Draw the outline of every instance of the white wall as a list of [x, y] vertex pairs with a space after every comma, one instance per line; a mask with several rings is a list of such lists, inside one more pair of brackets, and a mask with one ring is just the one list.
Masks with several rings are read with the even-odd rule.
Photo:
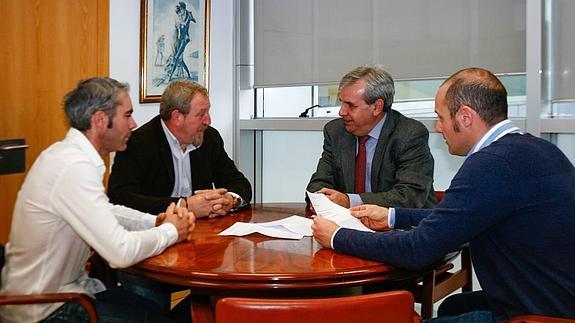
[[[233, 126], [233, 115], [234, 73], [234, 12], [233, 1], [225, 0], [211, 0], [210, 29], [209, 86], [211, 105], [212, 126], [219, 130], [225, 143], [226, 149], [231, 158], [234, 137]], [[139, 58], [140, 0], [110, 0], [110, 76], [120, 81], [129, 83], [131, 87], [130, 95], [134, 106], [134, 117], [138, 125], [142, 125], [153, 117], [158, 114], [160, 104], [154, 103], [139, 104]], [[175, 6], [178, 0], [162, 0], [166, 1], [173, 1]]]

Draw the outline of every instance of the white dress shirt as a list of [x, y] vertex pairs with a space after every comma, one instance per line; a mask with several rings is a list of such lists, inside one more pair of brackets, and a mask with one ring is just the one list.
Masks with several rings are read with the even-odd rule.
[[[174, 185], [171, 197], [187, 197], [193, 195], [193, 189], [190, 153], [199, 148], [191, 144], [187, 145], [186, 150], [183, 152], [177, 139], [168, 128], [163, 120], [161, 120], [161, 125], [170, 148], [172, 154], [172, 158], [174, 169]], [[236, 193], [229, 191], [228, 193], [234, 197], [240, 199], [239, 207], [245, 206], [247, 203], [241, 196]]]
[[[39, 156], [30, 170], [18, 194], [13, 216], [9, 241], [6, 247], [6, 263], [2, 273], [2, 284], [0, 294], [24, 294], [70, 292], [93, 294], [106, 289], [99, 280], [88, 277], [84, 269], [92, 248], [114, 267], [128, 267], [144, 259], [161, 253], [164, 249], [177, 241], [178, 233], [173, 224], [165, 224], [155, 227], [155, 216], [124, 207], [110, 204], [102, 183], [105, 164], [93, 146], [83, 133], [71, 128], [63, 140], [52, 145]], [[51, 304], [0, 306], [0, 322], [31, 322], [44, 319], [63, 303]]]
[[182, 151], [179, 141], [175, 137], [168, 128], [162, 119], [160, 122], [170, 148], [171, 152], [174, 169], [174, 186], [171, 197], [187, 197], [193, 195], [192, 186], [193, 188], [192, 181], [190, 153], [194, 150], [198, 148], [192, 144], [187, 145], [186, 150]]

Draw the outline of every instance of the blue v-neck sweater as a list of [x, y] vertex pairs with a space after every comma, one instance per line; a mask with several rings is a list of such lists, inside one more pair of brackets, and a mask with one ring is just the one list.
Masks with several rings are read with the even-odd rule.
[[408, 231], [369, 233], [341, 228], [334, 238], [334, 250], [411, 269], [419, 269], [438, 261], [447, 253], [468, 242], [477, 277], [498, 319], [505, 319], [521, 314], [541, 314], [575, 318], [575, 171], [573, 165], [557, 147], [542, 139], [526, 134], [508, 134], [485, 148], [468, 157], [454, 178], [442, 201], [433, 209], [396, 209], [395, 229], [417, 227]]

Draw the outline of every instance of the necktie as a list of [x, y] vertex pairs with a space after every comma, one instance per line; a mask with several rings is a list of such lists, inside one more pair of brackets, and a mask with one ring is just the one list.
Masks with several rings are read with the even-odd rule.
[[355, 193], [364, 193], [365, 191], [366, 164], [366, 148], [365, 144], [369, 137], [370, 136], [362, 136], [358, 138], [359, 145], [358, 152], [356, 157], [355, 174]]

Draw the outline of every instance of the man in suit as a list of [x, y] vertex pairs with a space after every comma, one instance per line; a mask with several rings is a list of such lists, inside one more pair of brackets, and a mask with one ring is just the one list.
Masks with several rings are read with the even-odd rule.
[[112, 202], [125, 205], [146, 212], [154, 214], [181, 197], [186, 197], [188, 209], [198, 217], [215, 216], [227, 214], [231, 210], [236, 209], [249, 203], [252, 194], [250, 183], [236, 167], [225, 151], [222, 139], [217, 130], [209, 126], [211, 122], [209, 111], [210, 103], [206, 88], [194, 82], [186, 80], [178, 80], [169, 84], [162, 95], [160, 106], [160, 114], [133, 132], [126, 150], [116, 154], [109, 182], [108, 194]]
[[[363, 66], [354, 69], [345, 75], [340, 82], [338, 93], [341, 104], [339, 114], [341, 118], [329, 122], [324, 128], [324, 144], [322, 156], [319, 161], [316, 171], [311, 178], [306, 190], [313, 192], [320, 191], [337, 204], [347, 207], [368, 203], [386, 206], [418, 207], [433, 207], [436, 202], [433, 186], [434, 161], [428, 145], [428, 131], [420, 122], [406, 117], [391, 108], [395, 91], [392, 77], [379, 66]], [[357, 173], [356, 160], [360, 154], [362, 144], [365, 144], [365, 169]]]
[[441, 201], [435, 209], [389, 209], [372, 205], [365, 205], [351, 208], [351, 212], [370, 228], [380, 232], [391, 228], [408, 230], [402, 231], [368, 233], [340, 228], [330, 221], [316, 217], [313, 224], [314, 236], [324, 247], [406, 268], [417, 269], [426, 267], [441, 259], [447, 253], [468, 242], [476, 273], [483, 290], [451, 296], [444, 301], [437, 312], [442, 320], [464, 322], [474, 320], [484, 322], [507, 320], [517, 315], [530, 314], [557, 316], [575, 319], [575, 234], [575, 216], [575, 169], [565, 155], [553, 144], [529, 134], [524, 134], [507, 119], [507, 93], [500, 81], [489, 71], [478, 68], [470, 68], [458, 72], [446, 80], [439, 89], [435, 99], [435, 106], [438, 119], [436, 130], [444, 136], [451, 154], [467, 157]]
[[[160, 114], [133, 132], [125, 151], [116, 154], [109, 181], [108, 194], [112, 202], [154, 214], [181, 198], [185, 198], [187, 207], [197, 218], [222, 216], [249, 203], [252, 194], [250, 183], [236, 167], [225, 151], [223, 141], [217, 130], [211, 127], [210, 104], [207, 89], [199, 84], [188, 80], [178, 80], [170, 83], [163, 92], [160, 104]], [[118, 272], [117, 277], [126, 289], [156, 302], [163, 309], [170, 308], [170, 294], [180, 288], [145, 279], [123, 272]]]

